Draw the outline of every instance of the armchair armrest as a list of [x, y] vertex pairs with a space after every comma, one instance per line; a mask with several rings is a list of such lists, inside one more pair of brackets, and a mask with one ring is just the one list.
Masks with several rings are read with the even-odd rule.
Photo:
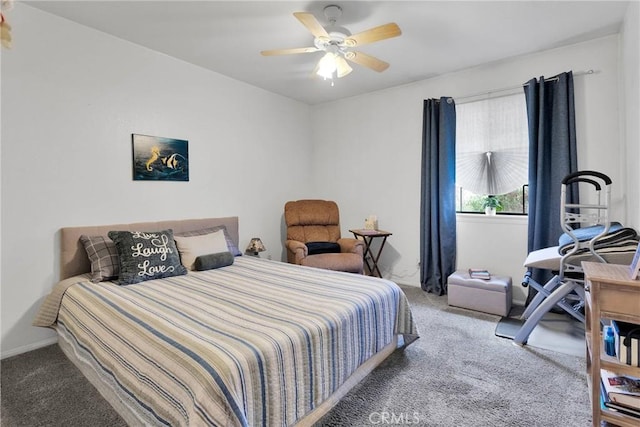
[[299, 241], [291, 240], [285, 240], [285, 246], [287, 249], [287, 256], [288, 262], [300, 265], [302, 260], [308, 255], [308, 250], [307, 246], [303, 243]]
[[364, 250], [364, 242], [358, 239], [352, 238], [340, 238], [337, 242], [341, 248], [341, 252], [354, 253], [363, 256]]

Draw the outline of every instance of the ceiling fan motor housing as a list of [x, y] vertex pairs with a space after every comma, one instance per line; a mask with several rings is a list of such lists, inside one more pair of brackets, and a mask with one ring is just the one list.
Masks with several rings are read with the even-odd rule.
[[351, 36], [351, 32], [346, 28], [336, 25], [337, 20], [342, 16], [342, 9], [336, 5], [329, 5], [324, 8], [324, 14], [329, 22], [329, 26], [324, 27], [329, 36], [328, 40], [323, 37], [319, 37], [315, 38], [314, 43], [318, 49], [326, 50], [330, 46], [342, 46], [347, 38]]
[[333, 26], [338, 18], [340, 18], [342, 14], [342, 10], [339, 6], [335, 5], [329, 5], [324, 8], [324, 14], [325, 16]]

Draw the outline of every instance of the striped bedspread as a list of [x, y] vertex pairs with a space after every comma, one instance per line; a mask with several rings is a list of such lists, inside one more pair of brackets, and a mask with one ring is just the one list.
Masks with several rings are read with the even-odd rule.
[[296, 266], [244, 256], [236, 258], [234, 264], [220, 269], [125, 286], [117, 286], [109, 282], [96, 284], [83, 280], [68, 288], [62, 298], [57, 325], [62, 341], [67, 340], [93, 365], [105, 384], [111, 384], [129, 407], [135, 407], [140, 424], [183, 426], [289, 426], [324, 401], [364, 362], [400, 334], [409, 342], [418, 336], [406, 298], [398, 286], [387, 280]]

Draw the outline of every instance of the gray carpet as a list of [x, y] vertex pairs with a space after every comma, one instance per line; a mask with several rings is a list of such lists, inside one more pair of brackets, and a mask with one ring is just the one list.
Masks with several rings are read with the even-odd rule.
[[[528, 347], [521, 348], [493, 334], [499, 317], [448, 307], [445, 297], [437, 297], [415, 288], [403, 288], [407, 294], [422, 337], [404, 350], [398, 350], [344, 398], [318, 425], [337, 426], [403, 425], [475, 427], [492, 426], [591, 426], [591, 420], [587, 389], [584, 358]], [[21, 426], [120, 426], [125, 424], [55, 345], [2, 361], [1, 425], [6, 427]]]

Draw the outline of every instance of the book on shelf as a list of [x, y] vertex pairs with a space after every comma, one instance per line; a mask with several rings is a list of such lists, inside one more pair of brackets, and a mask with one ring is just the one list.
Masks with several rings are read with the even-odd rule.
[[473, 268], [469, 268], [468, 271], [470, 278], [477, 279], [490, 280], [491, 278], [489, 271], [485, 269]]
[[610, 404], [619, 406], [635, 412], [640, 412], [640, 378], [624, 375], [619, 375], [601, 368], [601, 378], [604, 389], [605, 397], [605, 405], [608, 400]]
[[600, 382], [601, 400], [601, 408], [610, 410], [638, 418], [640, 418], [640, 410], [636, 410], [632, 408], [622, 405], [613, 402], [608, 398], [606, 390], [604, 386], [604, 382], [602, 379]]
[[634, 409], [626, 406], [617, 404], [609, 401], [604, 404], [607, 408], [636, 418], [640, 418], [640, 411]]

